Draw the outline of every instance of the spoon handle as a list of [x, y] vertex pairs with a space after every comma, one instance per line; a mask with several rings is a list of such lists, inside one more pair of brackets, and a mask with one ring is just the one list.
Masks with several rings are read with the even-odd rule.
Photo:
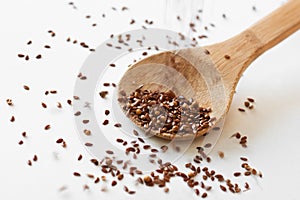
[[258, 22], [248, 29], [255, 35], [260, 42], [260, 48], [258, 52], [256, 52], [260, 54], [271, 48], [295, 32], [300, 29], [300, 0], [290, 0], [281, 7], [273, 12], [269, 15]]

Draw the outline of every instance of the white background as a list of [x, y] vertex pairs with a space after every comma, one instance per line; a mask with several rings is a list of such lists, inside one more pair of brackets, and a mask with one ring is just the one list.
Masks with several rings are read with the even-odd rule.
[[[128, 196], [123, 191], [123, 182], [106, 193], [100, 192], [101, 184], [95, 185], [87, 177], [77, 178], [72, 175], [73, 171], [98, 174], [100, 170], [88, 163], [90, 158], [81, 144], [74, 127], [72, 109], [66, 104], [66, 100], [72, 97], [73, 87], [77, 73], [89, 52], [77, 45], [66, 43], [67, 36], [85, 42], [91, 46], [96, 47], [112, 33], [118, 33], [140, 27], [145, 19], [153, 19], [158, 28], [164, 25], [165, 10], [163, 1], [128, 0], [124, 1], [99, 0], [75, 1], [78, 11], [71, 8], [67, 1], [55, 0], [32, 0], [22, 1], [13, 0], [7, 1], [1, 0], [0, 13], [0, 50], [1, 54], [0, 115], [0, 199], [7, 199], [151, 199], [198, 199], [195, 195], [182, 181], [174, 180], [170, 187], [170, 194], [165, 194], [161, 189], [140, 187], [136, 196]], [[299, 31], [257, 59], [244, 74], [238, 86], [221, 138], [211, 154], [214, 159], [210, 166], [230, 176], [232, 172], [240, 169], [239, 155], [244, 155], [250, 158], [250, 163], [263, 172], [263, 179], [250, 178], [246, 180], [251, 184], [251, 190], [240, 195], [225, 194], [216, 187], [209, 194], [209, 199], [299, 199], [298, 194], [300, 179], [299, 169], [300, 165], [299, 131], [300, 113], [300, 60], [300, 32]], [[266, 0], [262, 1], [246, 0], [215, 0], [213, 1], [200, 1], [199, 8], [204, 7], [203, 21], [199, 28], [199, 34], [207, 34], [210, 38], [201, 42], [202, 46], [226, 39], [238, 33], [282, 4], [281, 0]], [[236, 130], [249, 137], [249, 146], [246, 150], [229, 138]], [[243, 113], [236, 111], [248, 96], [254, 97], [256, 101], [254, 111]], [[68, 148], [64, 149], [54, 142], [62, 136], [67, 142]], [[35, 153], [40, 159], [30, 168], [27, 164], [27, 160], [32, 158]], [[17, 145], [23, 131], [27, 131], [28, 137], [22, 146]], [[52, 89], [58, 90], [58, 95], [46, 97], [43, 92]], [[27, 62], [17, 57], [18, 53], [30, 54], [31, 59]], [[208, 32], [203, 32], [203, 27], [212, 21], [217, 27], [210, 27]], [[225, 157], [222, 161], [216, 156], [219, 150], [225, 151]], [[9, 98], [13, 99], [15, 107], [8, 107], [5, 101]], [[63, 102], [63, 109], [59, 110], [54, 107], [57, 101]], [[41, 106], [41, 101], [45, 102], [51, 107], [45, 111]], [[47, 30], [54, 30], [58, 36], [51, 38]], [[120, 8], [125, 5], [129, 7], [129, 11], [120, 13]], [[138, 23], [134, 26], [129, 26], [129, 22], [133, 17]], [[44, 132], [44, 125], [51, 123], [52, 129]], [[68, 186], [65, 192], [57, 192], [62, 185]], [[82, 186], [89, 183], [90, 191], [83, 191]], [[40, 60], [33, 59], [39, 52], [44, 57]], [[31, 91], [25, 91], [22, 85], [30, 85]], [[12, 124], [9, 120], [13, 114], [16, 118], [16, 122]], [[83, 160], [78, 163], [77, 158], [80, 153], [83, 154]], [[48, 43], [52, 48], [48, 50], [42, 47]], [[222, 12], [228, 16], [227, 20], [222, 19]], [[30, 40], [34, 41], [30, 47], [25, 44]], [[172, 29], [179, 30], [180, 26], [173, 25]], [[257, 7], [257, 12], [252, 11], [253, 4]], [[117, 8], [118, 12], [111, 10], [112, 5]], [[92, 19], [86, 19], [85, 15], [91, 15]], [[101, 17], [102, 13], [106, 13], [106, 18]], [[97, 27], [90, 26], [96, 21]]]

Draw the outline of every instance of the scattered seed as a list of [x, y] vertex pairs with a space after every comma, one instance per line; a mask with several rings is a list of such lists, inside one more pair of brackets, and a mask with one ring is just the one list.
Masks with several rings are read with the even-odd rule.
[[63, 143], [64, 140], [61, 138], [59, 138], [56, 142], [57, 143], [59, 143], [57, 144]]
[[79, 177], [81, 176], [81, 174], [77, 172], [74, 172], [73, 175]]
[[99, 94], [101, 98], [106, 98], [107, 94], [108, 96], [108, 91], [101, 91]]
[[113, 188], [115, 186], [117, 185], [117, 181], [114, 180], [114, 182], [113, 180], [111, 184]]
[[220, 185], [220, 189], [225, 192], [227, 191], [226, 187], [222, 185]]
[[254, 103], [256, 101], [252, 98], [248, 97], [247, 100], [252, 103]]
[[15, 117], [13, 115], [10, 120], [11, 122], [15, 122]]
[[240, 176], [242, 174], [239, 172], [235, 172], [234, 175], [236, 177]]
[[249, 160], [245, 157], [240, 157], [241, 160], [247, 162]]
[[241, 108], [238, 108], [238, 111], [243, 112], [245, 112], [245, 109]]
[[49, 130], [51, 127], [51, 125], [46, 125], [44, 128], [45, 130]]
[[22, 87], [26, 90], [30, 90], [29, 86], [25, 85]]
[[80, 154], [77, 159], [79, 161], [81, 161], [83, 157], [81, 154]]
[[13, 106], [13, 103], [11, 99], [7, 99], [6, 102], [9, 106]]
[[91, 147], [93, 146], [93, 144], [88, 142], [84, 144], [86, 145], [84, 146]]
[[34, 155], [33, 160], [35, 163], [38, 159], [37, 155]]
[[123, 126], [119, 123], [116, 123], [114, 126], [118, 128], [122, 127]]
[[105, 119], [107, 120], [103, 120], [105, 121], [101, 124], [105, 125], [109, 124], [109, 120]]
[[85, 135], [90, 136], [91, 135], [91, 131], [87, 129], [86, 129], [83, 131]]
[[39, 53], [36, 57], [36, 59], [41, 59], [42, 57], [41, 53], [40, 55]]
[[225, 55], [224, 58], [228, 60], [229, 58], [230, 60], [230, 56], [229, 55]]
[[20, 145], [22, 145], [24, 143], [21, 139], [18, 143]]

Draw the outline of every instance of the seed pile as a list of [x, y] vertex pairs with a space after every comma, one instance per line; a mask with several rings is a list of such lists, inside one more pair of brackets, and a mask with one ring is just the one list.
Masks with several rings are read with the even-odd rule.
[[192, 99], [188, 100], [182, 96], [177, 96], [171, 91], [163, 92], [143, 90], [139, 88], [128, 96], [123, 92], [121, 92], [122, 97], [118, 99], [121, 104], [124, 104], [123, 109], [132, 120], [149, 132], [154, 131], [154, 133], [175, 135], [178, 134], [182, 135], [189, 134], [195, 134], [199, 131], [209, 128], [215, 119], [210, 117], [211, 108], [205, 108], [200, 106], [197, 102]]

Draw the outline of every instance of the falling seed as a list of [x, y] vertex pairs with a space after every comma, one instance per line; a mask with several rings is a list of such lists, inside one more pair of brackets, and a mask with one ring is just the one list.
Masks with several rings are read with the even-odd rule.
[[83, 131], [85, 135], [90, 136], [91, 135], [91, 131], [87, 129], [86, 129]]
[[236, 177], [240, 176], [242, 174], [239, 172], [235, 172], [233, 175]]
[[34, 155], [33, 160], [35, 163], [38, 159], [37, 155]]
[[27, 133], [26, 132], [22, 132], [22, 135], [25, 139], [27, 137]]
[[33, 44], [32, 43], [32, 41], [30, 39], [27, 43], [27, 45]]
[[245, 101], [244, 104], [246, 108], [249, 108], [250, 104], [248, 101]]
[[36, 57], [36, 59], [41, 59], [42, 57], [41, 53], [40, 55], [39, 53]]
[[45, 130], [49, 130], [51, 127], [51, 125], [46, 125], [44, 128]]
[[108, 91], [101, 91], [99, 94], [101, 98], [106, 98], [107, 94], [108, 96]]
[[220, 185], [220, 189], [225, 192], [227, 191], [226, 187], [222, 185]]
[[245, 172], [244, 173], [245, 176], [250, 176], [251, 174], [251, 172], [247, 171]]
[[22, 145], [24, 143], [21, 139], [18, 143], [20, 145]]
[[60, 139], [57, 139], [56, 143], [60, 144], [61, 143], [64, 141], [62, 138], [58, 138]]
[[22, 87], [26, 90], [30, 90], [29, 86], [25, 85]]
[[32, 166], [32, 161], [30, 160], [28, 160], [27, 163], [29, 166]]
[[247, 100], [252, 103], [254, 103], [256, 101], [252, 98], [248, 97]]
[[238, 111], [243, 112], [245, 112], [245, 109], [241, 108], [238, 108]]
[[116, 123], [114, 126], [118, 128], [122, 127], [123, 126], [119, 123]]
[[105, 115], [109, 115], [110, 113], [110, 111], [109, 110], [105, 110]]
[[18, 57], [21, 58], [25, 57], [25, 55], [23, 54], [18, 54]]
[[241, 160], [247, 162], [249, 160], [245, 157], [240, 157]]
[[204, 192], [201, 197], [204, 198], [208, 197], [207, 196], [207, 193]]
[[45, 45], [44, 48], [50, 49], [51, 47], [49, 45]]
[[7, 99], [6, 102], [9, 106], [13, 106], [13, 103], [11, 99]]
[[113, 188], [115, 186], [117, 185], [117, 181], [114, 180], [114, 182], [113, 180], [111, 184]]
[[11, 122], [15, 122], [15, 117], [13, 115], [10, 120]]
[[27, 54], [25, 57], [26, 62], [27, 61], [29, 60], [29, 56]]
[[224, 158], [224, 152], [220, 151], [218, 151], [218, 154], [220, 158]]
[[68, 99], [67, 102], [69, 105], [72, 105], [72, 100]]
[[74, 172], [73, 175], [77, 177], [80, 177], [82, 175], [80, 173], [76, 172]]
[[84, 146], [91, 147], [93, 146], [93, 144], [88, 142], [84, 144], [86, 145]]
[[100, 182], [100, 178], [98, 177], [97, 177], [94, 182], [96, 184]]
[[47, 108], [47, 105], [46, 104], [42, 102], [41, 104], [43, 108]]
[[109, 120], [105, 119], [107, 120], [103, 120], [105, 121], [101, 124], [105, 125], [109, 124]]
[[80, 154], [77, 159], [79, 161], [81, 161], [83, 157], [81, 154]]

